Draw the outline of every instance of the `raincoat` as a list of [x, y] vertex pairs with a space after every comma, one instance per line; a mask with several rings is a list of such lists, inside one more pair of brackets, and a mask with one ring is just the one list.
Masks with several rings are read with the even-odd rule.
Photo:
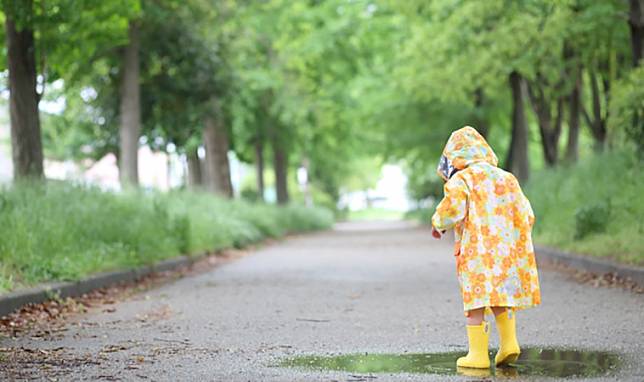
[[438, 168], [438, 173], [446, 182], [444, 186], [444, 197], [437, 207], [432, 219], [433, 226], [439, 230], [454, 228], [456, 241], [454, 251], [457, 261], [457, 272], [465, 311], [485, 307], [509, 307], [520, 309], [534, 306], [540, 303], [540, 289], [531, 235], [531, 230], [534, 223], [534, 215], [528, 199], [524, 195], [516, 179], [512, 174], [497, 167], [497, 157], [486, 141], [474, 128], [467, 126], [452, 133], [445, 147]]

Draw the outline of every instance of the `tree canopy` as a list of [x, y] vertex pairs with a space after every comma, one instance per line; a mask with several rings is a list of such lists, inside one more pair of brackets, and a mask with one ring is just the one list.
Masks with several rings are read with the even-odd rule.
[[[432, 193], [435, 163], [450, 131], [471, 124], [488, 137], [505, 165], [511, 168], [519, 150], [532, 159], [530, 166], [555, 165], [562, 161], [574, 161], [588, 144], [597, 149], [634, 142], [640, 145], [643, 127], [641, 92], [642, 70], [633, 70], [639, 63], [637, 9], [620, 0], [544, 0], [514, 1], [381, 0], [365, 1], [331, 0], [289, 1], [203, 0], [3, 1], [3, 20], [13, 20], [17, 29], [34, 32], [36, 91], [49, 99], [64, 99], [64, 111], [43, 117], [43, 139], [45, 156], [78, 160], [87, 157], [96, 159], [111, 151], [120, 157], [119, 129], [123, 108], [124, 49], [132, 43], [127, 31], [136, 25], [138, 37], [141, 137], [157, 151], [171, 147], [195, 162], [189, 168], [197, 172], [197, 148], [204, 146], [217, 156], [217, 150], [233, 150], [242, 161], [257, 164], [257, 188], [264, 188], [264, 164], [272, 161], [279, 200], [289, 199], [288, 188], [297, 167], [307, 167], [315, 192], [336, 200], [342, 191], [375, 181], [361, 173], [388, 161], [401, 162], [413, 179], [411, 193], [419, 197]], [[206, 164], [220, 183], [225, 182], [227, 161], [222, 155]], [[0, 62], [5, 69], [10, 59], [5, 48]], [[525, 127], [517, 126], [516, 113], [523, 113]]]

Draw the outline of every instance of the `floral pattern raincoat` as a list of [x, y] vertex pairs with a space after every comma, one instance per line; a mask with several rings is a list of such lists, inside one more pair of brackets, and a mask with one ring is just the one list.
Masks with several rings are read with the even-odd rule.
[[432, 225], [439, 230], [454, 228], [456, 240], [454, 253], [457, 260], [457, 272], [465, 311], [485, 307], [509, 307], [520, 309], [534, 306], [540, 303], [540, 290], [534, 252], [531, 237], [531, 230], [534, 223], [534, 215], [528, 199], [524, 195], [516, 179], [512, 174], [497, 167], [497, 157], [486, 141], [474, 128], [467, 126], [452, 133], [447, 143], [438, 167], [438, 173], [445, 181], [444, 196], [432, 218]]

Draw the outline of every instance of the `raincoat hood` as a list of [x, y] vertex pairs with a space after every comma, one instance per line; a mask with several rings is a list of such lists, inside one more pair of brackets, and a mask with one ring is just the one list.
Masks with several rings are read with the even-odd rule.
[[498, 160], [496, 155], [483, 137], [472, 127], [466, 126], [453, 132], [450, 137], [444, 149], [438, 165], [437, 172], [444, 180], [448, 180], [454, 173], [467, 167], [476, 162], [485, 162], [493, 166], [497, 166]]

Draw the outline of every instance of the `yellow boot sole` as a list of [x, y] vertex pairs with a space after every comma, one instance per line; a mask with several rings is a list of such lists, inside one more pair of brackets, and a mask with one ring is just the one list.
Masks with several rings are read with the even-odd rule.
[[511, 353], [500, 355], [499, 359], [495, 361], [496, 366], [505, 365], [516, 362], [520, 354], [520, 352], [511, 352]]
[[457, 359], [457, 367], [459, 368], [480, 369], [489, 369], [490, 367], [490, 363], [488, 359], [488, 362], [482, 361], [474, 362], [467, 360], [466, 361], [464, 357]]

